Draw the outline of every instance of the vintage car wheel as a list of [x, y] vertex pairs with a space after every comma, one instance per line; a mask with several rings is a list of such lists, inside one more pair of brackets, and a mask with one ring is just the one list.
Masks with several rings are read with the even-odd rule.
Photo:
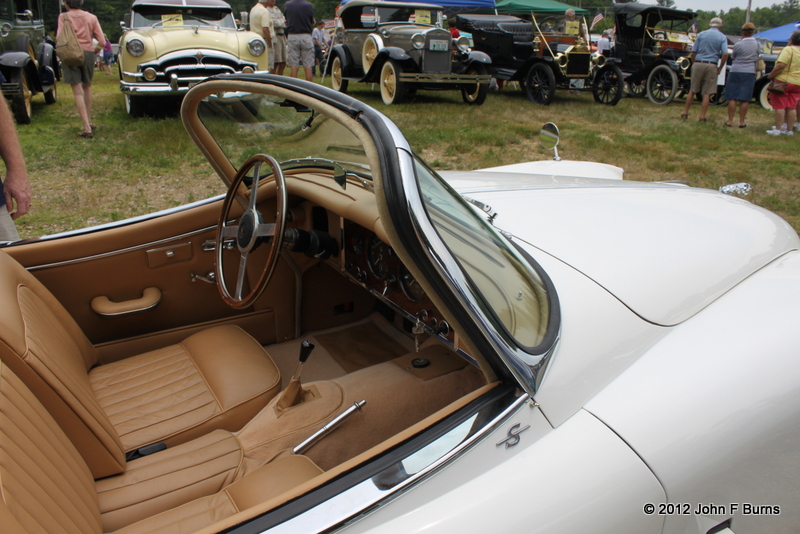
[[678, 81], [676, 73], [667, 65], [659, 65], [650, 73], [647, 79], [647, 95], [649, 100], [655, 104], [664, 105], [668, 104], [676, 97], [678, 90]]
[[32, 93], [30, 89], [27, 77], [22, 69], [17, 69], [12, 72], [11, 78], [11, 82], [19, 84], [20, 89], [20, 93], [12, 96], [11, 106], [16, 120], [18, 124], [30, 124], [31, 120], [31, 107]]
[[146, 97], [136, 96], [125, 94], [125, 100], [126, 110], [129, 115], [133, 117], [141, 117], [146, 114], [148, 106]]
[[57, 84], [53, 84], [49, 90], [44, 93], [44, 96], [46, 104], [53, 104], [57, 102]]
[[375, 36], [373, 35], [369, 35], [364, 43], [362, 51], [362, 62], [363, 70], [365, 74], [370, 70], [381, 48]]
[[761, 89], [756, 91], [756, 97], [761, 106], [765, 109], [770, 110], [774, 109], [772, 105], [769, 100], [768, 83], [764, 83], [761, 88]]
[[[283, 244], [287, 209], [287, 195], [285, 179], [279, 163], [272, 156], [257, 154], [248, 159], [240, 168], [230, 185], [225, 198], [217, 226], [215, 274], [219, 291], [224, 302], [233, 308], [240, 309], [248, 307], [254, 303], [265, 289], [277, 266]], [[276, 210], [274, 223], [266, 223], [257, 208], [259, 180], [262, 176], [261, 167], [264, 163], [271, 167], [276, 187]], [[247, 265], [250, 254], [261, 244], [267, 242], [269, 246], [264, 267], [248, 294], [243, 294], [247, 276]], [[235, 240], [234, 250], [239, 252], [239, 262], [234, 292], [230, 292], [226, 284], [224, 264], [225, 240]], [[245, 210], [235, 224], [230, 224], [232, 204], [242, 197], [240, 188], [252, 169], [250, 193]]]
[[615, 106], [620, 100], [624, 92], [624, 87], [623, 74], [617, 65], [612, 64], [602, 67], [594, 78], [592, 89], [595, 102]]
[[717, 92], [710, 95], [710, 104], [716, 106], [723, 106], [727, 105], [727, 99], [724, 98], [724, 86], [719, 86]]
[[[475, 105], [481, 105], [485, 102], [489, 89], [489, 83], [476, 83], [475, 86], [470, 89], [461, 89], [462, 99], [465, 103]], [[477, 76], [486, 75], [487, 71], [485, 66], [479, 65], [468, 70], [467, 74]]]
[[389, 105], [399, 102], [402, 98], [404, 94], [404, 83], [399, 78], [403, 70], [398, 63], [393, 60], [388, 60], [382, 66], [379, 79], [381, 96], [384, 104]]
[[556, 89], [555, 77], [551, 68], [547, 65], [543, 63], [535, 63], [531, 68], [526, 76], [525, 85], [526, 94], [529, 100], [534, 103], [544, 105], [549, 105], [553, 100]]
[[637, 83], [633, 83], [629, 82], [627, 85], [627, 91], [630, 96], [638, 98], [643, 98], [646, 94], [646, 80], [643, 80]]
[[342, 65], [340, 57], [339, 58], [338, 54], [333, 57], [330, 74], [331, 78], [331, 85], [334, 90], [342, 93], [346, 93], [348, 88], [348, 83], [349, 81], [343, 78]]

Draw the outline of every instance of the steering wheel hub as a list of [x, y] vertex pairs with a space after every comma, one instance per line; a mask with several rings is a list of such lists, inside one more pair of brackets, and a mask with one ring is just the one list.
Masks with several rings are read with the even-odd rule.
[[254, 210], [247, 210], [241, 218], [237, 234], [237, 244], [240, 252], [247, 252], [253, 249], [256, 238], [256, 231], [260, 222], [260, 215]]

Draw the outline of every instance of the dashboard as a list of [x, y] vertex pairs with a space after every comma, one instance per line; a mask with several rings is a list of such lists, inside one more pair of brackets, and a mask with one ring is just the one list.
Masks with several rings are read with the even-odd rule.
[[420, 323], [429, 332], [453, 341], [453, 334], [450, 328], [419, 283], [401, 261], [392, 248], [371, 231], [350, 220], [345, 220], [343, 226], [344, 271], [355, 281], [400, 312], [413, 324]]

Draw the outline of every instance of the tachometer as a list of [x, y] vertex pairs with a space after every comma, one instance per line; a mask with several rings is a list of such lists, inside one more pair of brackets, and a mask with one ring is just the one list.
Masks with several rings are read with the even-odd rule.
[[403, 292], [410, 301], [415, 302], [425, 296], [425, 292], [418, 282], [403, 264], [400, 268], [400, 284]]
[[373, 275], [379, 279], [385, 278], [388, 273], [387, 261], [392, 252], [390, 247], [382, 241], [377, 236], [373, 236], [369, 242], [367, 254], [367, 263]]

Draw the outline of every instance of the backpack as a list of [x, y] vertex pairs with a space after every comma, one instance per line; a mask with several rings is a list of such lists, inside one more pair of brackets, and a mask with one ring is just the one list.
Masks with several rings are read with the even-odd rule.
[[66, 13], [63, 14], [64, 22], [61, 33], [57, 36], [56, 47], [56, 53], [61, 62], [65, 65], [70, 66], [82, 66], [84, 63], [84, 54], [72, 25]]

